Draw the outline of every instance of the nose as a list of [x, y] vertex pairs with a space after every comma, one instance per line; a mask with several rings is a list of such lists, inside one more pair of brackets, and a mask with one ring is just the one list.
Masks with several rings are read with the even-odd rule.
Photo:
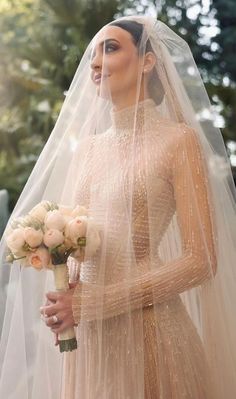
[[102, 66], [102, 53], [101, 55], [99, 51], [97, 51], [92, 58], [91, 61], [90, 65], [91, 67], [94, 71], [97, 70], [101, 70]]

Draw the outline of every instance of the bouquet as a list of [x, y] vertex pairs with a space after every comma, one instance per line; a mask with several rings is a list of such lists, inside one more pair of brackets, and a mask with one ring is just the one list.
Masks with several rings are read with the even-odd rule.
[[[54, 274], [55, 286], [57, 291], [66, 291], [69, 287], [69, 276], [67, 264], [68, 257], [72, 256], [81, 261], [84, 259], [85, 251], [88, 256], [92, 256], [96, 253], [100, 246], [100, 236], [99, 231], [92, 218], [88, 216], [88, 210], [83, 206], [78, 205], [74, 208], [63, 206], [47, 201], [43, 201], [37, 205], [25, 216], [13, 219], [6, 231], [6, 241], [9, 252], [7, 256], [7, 261], [11, 263], [16, 260], [21, 260], [21, 265], [26, 267], [33, 266], [36, 270], [47, 269], [53, 270]], [[60, 352], [71, 351], [77, 348], [77, 343], [73, 327], [66, 330], [59, 335], [59, 344]]]

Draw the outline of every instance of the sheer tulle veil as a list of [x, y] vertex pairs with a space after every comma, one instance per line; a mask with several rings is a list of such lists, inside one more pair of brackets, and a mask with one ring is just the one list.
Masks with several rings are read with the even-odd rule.
[[[54, 290], [52, 272], [45, 270], [38, 272], [29, 267], [22, 267], [19, 260], [10, 266], [7, 262], [5, 237], [0, 241], [1, 270], [0, 312], [1, 322], [0, 365], [0, 397], [10, 399], [64, 398], [71, 399], [120, 399], [129, 398], [144, 399], [197, 398], [232, 399], [236, 398], [236, 290], [235, 253], [236, 221], [235, 190], [229, 163], [220, 130], [214, 126], [214, 114], [202, 80], [187, 43], [162, 22], [146, 16], [131, 16], [114, 21], [102, 28], [88, 46], [74, 76], [55, 126], [14, 209], [11, 219], [27, 213], [39, 202], [46, 200], [69, 206], [85, 205], [102, 230], [102, 243], [98, 254], [93, 259], [87, 254], [81, 263], [71, 260], [70, 268], [77, 270], [79, 282], [73, 301], [73, 310], [77, 323], [78, 350], [63, 356], [53, 344], [52, 334], [40, 318], [39, 308], [45, 301], [45, 293]], [[119, 28], [125, 21], [141, 24], [135, 44], [138, 52], [138, 67], [134, 72], [136, 83], [136, 98], [133, 104], [118, 111], [114, 107], [114, 93], [109, 75], [110, 55], [104, 46], [99, 89], [91, 77], [91, 63], [98, 40], [105, 42], [110, 38], [109, 26]], [[144, 57], [147, 52], [154, 54], [157, 62], [149, 74], [144, 75]], [[149, 88], [140, 101], [145, 78]], [[189, 328], [188, 333], [182, 330], [181, 323]], [[201, 352], [205, 357], [199, 370]], [[150, 369], [154, 388], [151, 394]], [[152, 347], [154, 360], [147, 353]], [[125, 81], [118, 82], [124, 88]]]

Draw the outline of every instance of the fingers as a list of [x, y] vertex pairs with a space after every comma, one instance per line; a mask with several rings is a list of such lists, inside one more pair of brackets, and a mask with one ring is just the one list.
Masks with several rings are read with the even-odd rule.
[[[69, 317], [64, 315], [60, 319], [59, 314], [55, 314], [52, 316], [48, 317], [44, 317], [43, 320], [45, 322], [46, 326], [50, 328], [53, 333], [58, 334], [62, 332], [69, 327], [75, 326], [76, 325], [74, 322], [73, 318], [69, 316]], [[55, 345], [56, 343], [58, 341], [55, 341]]]
[[57, 317], [59, 316], [54, 315], [53, 316], [44, 318], [45, 323], [48, 327], [52, 327], [60, 325], [63, 322]]
[[56, 303], [56, 301], [52, 301], [48, 299], [47, 299], [44, 306], [48, 306]]
[[51, 327], [51, 331], [55, 334], [57, 334], [57, 335], [61, 333], [67, 328], [64, 324], [64, 322], [62, 325], [57, 327], [55, 326]]
[[53, 332], [57, 334], [62, 332], [67, 328], [75, 325], [72, 308], [72, 298], [74, 290], [73, 287], [77, 284], [73, 284], [71, 288], [68, 291], [59, 293], [55, 292], [50, 292], [46, 294], [47, 300], [51, 303], [48, 305], [40, 307], [40, 312], [45, 323]]
[[72, 327], [73, 326], [73, 322], [72, 324], [69, 320], [64, 320], [59, 324], [55, 324], [51, 327], [51, 331], [56, 334], [60, 334], [61, 333], [69, 327]]
[[46, 294], [47, 299], [45, 305], [41, 307], [40, 308], [40, 313], [45, 317], [50, 316], [54, 314], [55, 314], [56, 308], [55, 308], [57, 300], [60, 298], [60, 294], [51, 292], [50, 292]]
[[71, 289], [76, 287], [77, 283], [78, 282], [72, 282], [70, 283], [69, 284], [69, 288]]
[[45, 318], [48, 318], [56, 314], [58, 309], [58, 308], [57, 304], [52, 304], [54, 305], [44, 306], [40, 307], [40, 311], [41, 315]]
[[48, 299], [47, 300], [48, 306], [47, 304], [44, 306], [40, 307], [40, 313], [45, 317], [49, 317], [55, 315], [59, 310], [63, 309], [64, 305], [64, 298], [66, 295], [66, 293], [58, 293], [50, 292], [46, 294], [46, 295]]
[[48, 292], [46, 295], [47, 299], [52, 302], [56, 302], [60, 297], [60, 294], [56, 292]]

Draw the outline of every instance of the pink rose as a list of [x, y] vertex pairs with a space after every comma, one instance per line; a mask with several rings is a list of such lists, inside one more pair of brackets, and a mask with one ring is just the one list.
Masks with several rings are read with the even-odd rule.
[[43, 239], [44, 244], [49, 248], [52, 248], [62, 244], [64, 241], [64, 236], [62, 232], [58, 230], [54, 229], [50, 229], [45, 232]]
[[64, 217], [58, 210], [54, 210], [48, 212], [45, 218], [45, 226], [49, 229], [54, 229], [62, 231], [64, 229], [66, 222]]
[[44, 248], [38, 248], [37, 250], [31, 253], [28, 257], [28, 261], [32, 267], [39, 270], [43, 268], [47, 268], [47, 267], [50, 263], [50, 256], [48, 250]]
[[81, 216], [75, 218], [67, 224], [65, 232], [66, 237], [70, 239], [76, 246], [78, 238], [84, 237], [86, 236], [87, 226], [87, 217], [85, 216]]
[[32, 248], [39, 247], [37, 246], [41, 245], [43, 238], [43, 234], [42, 230], [37, 230], [31, 227], [28, 227], [24, 229], [24, 238], [27, 244]]

